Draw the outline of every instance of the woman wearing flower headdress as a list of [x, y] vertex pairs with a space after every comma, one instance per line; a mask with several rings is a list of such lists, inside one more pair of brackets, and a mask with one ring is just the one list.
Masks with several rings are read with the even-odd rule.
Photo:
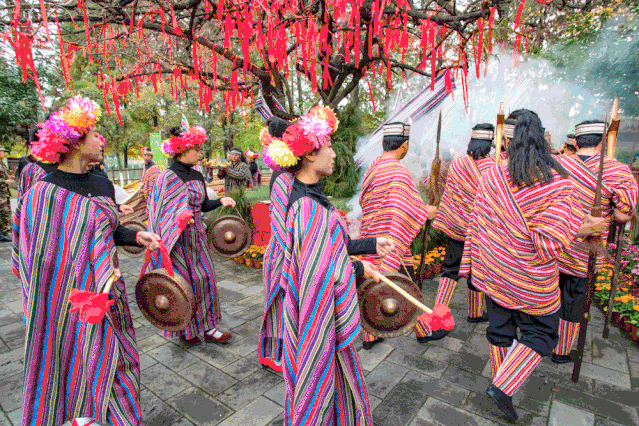
[[[317, 107], [286, 129], [281, 139], [272, 137], [265, 128], [260, 138], [266, 146], [263, 156], [265, 163], [273, 169], [286, 169], [287, 173], [280, 175], [274, 183], [272, 197], [272, 221], [281, 221], [280, 232], [272, 236], [270, 247], [283, 250], [283, 255], [271, 253], [276, 264], [265, 265], [265, 280], [274, 279], [283, 294], [281, 316], [274, 319], [281, 322], [283, 342], [283, 372], [286, 385], [284, 412], [284, 425], [371, 425], [372, 421], [366, 388], [354, 341], [360, 329], [359, 309], [355, 287], [355, 269], [348, 256], [348, 238], [345, 225], [340, 215], [321, 191], [319, 179], [332, 173], [335, 155], [331, 145], [331, 134], [337, 127], [337, 120], [330, 109]], [[282, 297], [279, 289], [276, 294], [267, 296], [266, 309], [271, 312], [269, 302]], [[271, 277], [267, 270], [278, 272]]]
[[88, 418], [110, 425], [141, 425], [141, 412], [139, 402], [139, 359], [125, 285], [121, 278], [114, 283], [110, 293], [114, 303], [100, 322], [93, 324], [81, 322], [77, 312], [70, 313], [68, 299], [72, 289], [100, 293], [112, 275], [119, 275], [116, 245], [129, 245], [157, 247], [159, 236], [146, 232], [135, 232], [119, 225], [113, 183], [87, 172], [87, 163], [101, 160], [104, 140], [94, 129], [101, 113], [99, 106], [87, 98], [77, 97], [70, 100], [62, 110], [51, 115], [38, 131], [39, 140], [33, 144], [31, 154], [44, 163], [58, 163], [58, 168], [38, 182], [19, 200], [14, 219], [12, 269], [21, 282], [24, 314], [26, 321], [25, 362], [22, 425], [58, 426], [71, 419]]
[[[200, 160], [201, 146], [206, 140], [206, 132], [201, 126], [189, 127], [184, 116], [182, 128], [175, 127], [170, 130], [172, 137], [163, 143], [162, 150], [166, 155], [175, 159], [170, 167], [159, 174], [148, 201], [147, 208], [149, 229], [161, 236], [169, 252], [174, 268], [178, 274], [191, 284], [196, 302], [196, 310], [191, 322], [185, 329], [178, 332], [165, 332], [165, 337], [179, 337], [187, 346], [194, 346], [201, 343], [200, 334], [208, 342], [225, 343], [231, 338], [231, 334], [219, 332], [216, 328], [220, 320], [220, 311], [213, 260], [208, 244], [202, 214], [213, 210], [221, 206], [235, 206], [235, 201], [231, 198], [227, 197], [216, 200], [209, 200], [203, 175], [192, 167]], [[162, 268], [159, 253], [153, 253], [149, 270]], [[178, 223], [189, 216], [189, 223], [181, 232]]]

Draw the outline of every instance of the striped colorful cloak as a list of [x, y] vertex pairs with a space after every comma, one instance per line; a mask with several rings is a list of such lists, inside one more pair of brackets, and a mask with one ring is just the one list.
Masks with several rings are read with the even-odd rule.
[[272, 190], [270, 208], [271, 238], [265, 251], [263, 263], [263, 273], [265, 292], [264, 312], [260, 336], [258, 356], [262, 358], [267, 358], [280, 361], [282, 354], [282, 306], [284, 295], [281, 284], [282, 272], [282, 266], [284, 258], [284, 250], [286, 234], [286, 211], [293, 184], [294, 177], [288, 173], [282, 173], [275, 181]]
[[556, 312], [560, 305], [557, 258], [576, 236], [584, 217], [573, 185], [568, 177], [564, 178], [554, 172], [554, 178], [550, 184], [519, 187], [512, 187], [507, 166], [495, 165], [487, 170], [483, 176], [477, 193], [473, 213], [466, 238], [460, 272], [461, 276], [467, 277], [472, 274], [473, 284], [501, 306], [539, 316]]
[[[192, 285], [196, 303], [196, 311], [189, 326], [180, 332], [163, 332], [166, 337], [182, 336], [189, 339], [216, 327], [220, 319], [220, 311], [213, 260], [208, 244], [201, 209], [206, 193], [205, 185], [199, 180], [184, 182], [171, 170], [167, 169], [159, 174], [147, 204], [148, 225], [150, 231], [159, 235], [167, 246], [175, 272]], [[177, 218], [183, 212], [192, 213], [195, 223], [186, 226], [182, 233], [178, 233]], [[163, 268], [158, 250], [154, 251], [148, 270]]]
[[17, 187], [17, 198], [21, 199], [24, 194], [28, 192], [28, 190], [41, 180], [47, 175], [46, 171], [39, 165], [35, 162], [31, 162], [24, 167], [19, 177], [19, 181]]
[[38, 182], [18, 203], [13, 225], [13, 240], [12, 269], [21, 282], [26, 329], [24, 384], [22, 419], [22, 426], [57, 426], [77, 417], [92, 417], [102, 424], [117, 425], [141, 425], [141, 413], [139, 402], [139, 360], [124, 282], [121, 278], [112, 286], [111, 294], [115, 302], [103, 320], [95, 325], [80, 322], [78, 312], [70, 313], [69, 295], [72, 289], [100, 292], [119, 263], [112, 233], [119, 224], [116, 207], [111, 199], [104, 197], [88, 198], [46, 182]]
[[142, 190], [144, 196], [148, 201], [148, 198], [151, 193], [156, 180], [158, 177], [161, 171], [157, 165], [153, 164], [152, 166], [147, 169], [145, 164], [145, 169], [141, 180]]
[[328, 210], [307, 196], [295, 201], [289, 210], [286, 221], [285, 254], [282, 269], [283, 273], [282, 286], [285, 292], [283, 333], [284, 341], [284, 355], [283, 372], [286, 385], [284, 408], [284, 424], [288, 426], [373, 425], [362, 369], [353, 343], [360, 329], [360, 322], [354, 272], [347, 253], [347, 238], [346, 227], [335, 208]]
[[471, 156], [467, 155], [452, 161], [449, 170], [445, 189], [438, 210], [437, 216], [433, 223], [433, 227], [440, 230], [453, 239], [460, 241], [465, 239], [468, 223], [472, 213], [475, 198], [482, 174], [495, 163], [493, 158], [487, 157], [476, 160]]
[[[378, 157], [365, 173], [360, 200], [363, 215], [360, 233], [360, 238], [375, 237], [386, 237], [392, 240], [397, 250], [380, 260], [376, 254], [371, 256], [379, 265], [379, 269], [384, 272], [400, 270], [402, 259], [405, 265], [412, 265], [412, 255], [410, 251], [410, 245], [427, 218], [426, 207], [408, 169], [395, 159]], [[404, 256], [400, 259], [400, 253]]]
[[[602, 216], [609, 221], [613, 214], [615, 208], [625, 214], [632, 215], [635, 211], [637, 206], [638, 188], [637, 183], [627, 165], [623, 164], [612, 158], [604, 157], [603, 183], [602, 188]], [[569, 157], [555, 156], [561, 163], [571, 176], [574, 185], [584, 214], [590, 213], [594, 200], [601, 155], [597, 154], [584, 161], [577, 154]], [[558, 258], [560, 272], [577, 277], [587, 277], [589, 252], [575, 246], [584, 239], [578, 237]], [[603, 256], [598, 256], [597, 263], [597, 270], [603, 266]], [[608, 226], [602, 237], [604, 241], [608, 238]]]

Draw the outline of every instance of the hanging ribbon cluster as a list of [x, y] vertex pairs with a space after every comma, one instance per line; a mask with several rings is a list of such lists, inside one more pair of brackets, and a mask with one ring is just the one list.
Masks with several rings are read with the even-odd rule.
[[[193, 9], [174, 9], [175, 2], [157, 1], [136, 2], [121, 9], [130, 17], [123, 21], [120, 13], [101, 11], [100, 20], [91, 15], [97, 10], [89, 7], [85, 0], [77, 0], [77, 9], [72, 20], [61, 18], [74, 12], [66, 2], [64, 15], [48, 9], [44, 0], [39, 3], [40, 22], [22, 21], [20, 1], [16, 0], [11, 27], [3, 34], [16, 51], [16, 59], [23, 72], [23, 80], [30, 76], [39, 88], [31, 45], [46, 46], [54, 43], [60, 52], [60, 64], [67, 88], [73, 85], [70, 68], [77, 55], [82, 55], [98, 65], [97, 81], [110, 115], [112, 106], [119, 118], [120, 103], [132, 90], [138, 97], [141, 85], [151, 83], [155, 91], [165, 92], [165, 82], [172, 97], [177, 99], [192, 95], [201, 108], [208, 111], [217, 91], [222, 91], [226, 113], [253, 101], [253, 92], [259, 81], [270, 78], [274, 85], [282, 75], [285, 79], [292, 68], [304, 76], [314, 91], [320, 89], [328, 91], [336, 84], [344, 84], [344, 80], [337, 80], [340, 67], [346, 65], [360, 70], [364, 78], [384, 76], [388, 88], [392, 87], [394, 77], [406, 78], [398, 65], [415, 62], [415, 67], [432, 75], [431, 88], [439, 71], [462, 73], [464, 101], [468, 105], [467, 82], [469, 53], [479, 75], [479, 64], [485, 62], [486, 68], [492, 50], [495, 9], [483, 5], [485, 12], [471, 24], [472, 35], [463, 34], [446, 23], [438, 23], [437, 15], [449, 13], [438, 7], [426, 18], [410, 16], [411, 7], [408, 0], [373, 0], [370, 8], [361, 0], [328, 0], [305, 7], [302, 3], [283, 0], [258, 0], [199, 2], [195, 5], [201, 21], [191, 29]], [[519, 23], [526, 0], [520, 0], [514, 27], [517, 37], [514, 49], [519, 50], [524, 33]], [[71, 26], [85, 33], [83, 45], [65, 39], [61, 32]], [[54, 17], [58, 38], [50, 38], [47, 16]], [[422, 59], [406, 58], [417, 51]], [[401, 62], [391, 59], [401, 55]], [[536, 0], [544, 4], [552, 0]], [[39, 17], [31, 11], [28, 16]], [[132, 51], [136, 57], [128, 58]]]

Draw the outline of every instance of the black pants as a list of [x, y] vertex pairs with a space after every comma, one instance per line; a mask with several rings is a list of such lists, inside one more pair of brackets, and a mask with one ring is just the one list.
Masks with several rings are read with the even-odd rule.
[[561, 273], [559, 275], [559, 285], [561, 292], [561, 301], [560, 318], [568, 322], [579, 323], [583, 318], [585, 307], [585, 302], [587, 290], [587, 277], [577, 277]]
[[521, 336], [519, 343], [523, 344], [536, 352], [541, 356], [547, 356], [551, 354], [558, 342], [559, 311], [549, 315], [539, 316], [530, 315], [523, 312], [502, 307], [486, 295], [485, 300], [486, 300], [489, 322], [489, 326], [486, 333], [487, 339], [491, 345], [502, 347], [508, 347], [512, 345], [513, 341], [516, 337], [516, 330], [519, 328]]
[[[459, 273], [464, 249], [465, 241], [457, 240], [450, 238], [446, 248], [446, 252], [443, 264], [442, 265], [442, 277], [449, 278], [455, 281], [459, 281]], [[469, 289], [477, 292], [481, 291], [472, 285], [472, 277], [468, 277], [467, 284]]]

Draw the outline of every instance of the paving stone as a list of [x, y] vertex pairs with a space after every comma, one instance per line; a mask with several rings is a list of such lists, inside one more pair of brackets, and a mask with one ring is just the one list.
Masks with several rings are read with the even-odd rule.
[[456, 352], [460, 350], [464, 345], [464, 341], [453, 337], [448, 336], [442, 339], [429, 342], [430, 345], [439, 346]]
[[191, 387], [172, 398], [167, 402], [181, 414], [197, 425], [202, 426], [212, 426], [217, 425], [222, 421], [234, 413], [233, 411], [199, 389]]
[[592, 344], [593, 350], [593, 355], [592, 362], [597, 365], [609, 369], [618, 371], [628, 375], [629, 371], [627, 357], [625, 349], [619, 348], [601, 339], [594, 339]]
[[430, 397], [434, 397], [450, 404], [457, 406], [461, 406], [463, 402], [469, 394], [470, 392], [445, 380], [435, 378], [430, 376], [419, 374], [412, 374], [408, 373], [402, 380], [402, 382], [407, 383], [416, 389], [420, 389]]
[[12, 426], [12, 423], [9, 419], [4, 413], [0, 412], [0, 426]]
[[7, 416], [14, 426], [20, 426], [22, 422], [22, 410], [21, 408], [10, 412]]
[[216, 284], [218, 288], [222, 288], [224, 289], [233, 291], [238, 292], [243, 289], [246, 288], [246, 285], [235, 282], [231, 280], [224, 279], [222, 280], [218, 280]]
[[21, 374], [13, 375], [9, 377], [2, 377], [0, 384], [0, 395], [3, 395], [0, 399], [0, 408], [6, 412], [10, 412], [19, 408], [22, 406], [22, 394], [23, 378]]
[[358, 352], [361, 367], [366, 370], [371, 371], [381, 362], [392, 352], [394, 348], [388, 343], [383, 342], [376, 344], [371, 350], [360, 349]]
[[463, 410], [457, 407], [430, 397], [418, 412], [417, 416], [410, 426], [428, 426], [432, 425], [443, 426], [491, 426], [499, 424]]
[[488, 342], [486, 339], [485, 332], [481, 333], [483, 334], [474, 333], [465, 343], [461, 349], [461, 351], [474, 354], [480, 356], [489, 356]]
[[[162, 331], [156, 327], [149, 324], [139, 328], [135, 328], [135, 336], [137, 341], [143, 340], [149, 337], [157, 335], [162, 336]], [[149, 323], [144, 318], [144, 322]]]
[[20, 321], [1, 327], [0, 328], [0, 336], [6, 345], [13, 349], [20, 348], [24, 347], [25, 332], [25, 328], [24, 323]]
[[261, 286], [248, 286], [238, 292], [248, 297], [260, 294], [264, 292], [264, 288]]
[[158, 363], [158, 361], [145, 353], [146, 354], [140, 354], [139, 359], [140, 357], [140, 369], [143, 370], [148, 368]]
[[366, 382], [368, 393], [381, 398], [385, 398], [388, 394], [402, 379], [407, 374], [407, 370], [394, 363], [387, 361], [383, 361], [371, 372], [366, 377]]
[[23, 322], [22, 316], [15, 313], [3, 304], [3, 308], [0, 308], [0, 327], [2, 327], [16, 323]]
[[198, 362], [202, 362], [199, 359], [182, 348], [172, 343], [168, 343], [156, 347], [147, 351], [147, 354], [167, 367], [175, 371], [180, 371]]
[[627, 349], [627, 353], [629, 361], [630, 371], [632, 379], [633, 378], [639, 378], [639, 351], [637, 351], [633, 346], [633, 349]]
[[489, 359], [484, 366], [483, 370], [482, 370], [481, 374], [483, 377], [492, 378], [492, 369], [491, 364]]
[[156, 334], [141, 340], [137, 340], [138, 353], [144, 353], [159, 346], [163, 345], [167, 343], [167, 339], [161, 336]]
[[622, 424], [614, 421], [604, 417], [598, 416], [595, 416], [595, 426], [623, 426]]
[[[512, 424], [505, 419], [504, 415], [491, 398], [483, 392], [481, 393], [476, 393], [472, 392], [468, 397], [464, 408], [468, 411], [498, 423], [505, 424]], [[516, 408], [519, 418], [516, 423], [519, 426], [523, 425], [534, 426], [541, 424], [546, 425], [546, 418], [527, 411], [520, 408]]]
[[244, 357], [254, 352], [258, 349], [259, 339], [259, 335], [254, 335], [242, 339], [234, 343], [232, 342], [228, 344], [228, 349], [238, 355]]
[[253, 336], [258, 336], [261, 329], [262, 323], [262, 318], [260, 317], [251, 321], [247, 321], [242, 325], [232, 330], [235, 332], [238, 332], [243, 335], [248, 337]]
[[179, 421], [181, 415], [166, 403], [159, 398], [148, 389], [143, 387], [140, 392], [140, 403], [142, 411], [142, 419], [144, 425], [153, 426], [169, 426]]
[[586, 377], [616, 385], [625, 389], [631, 389], [630, 378], [629, 374], [605, 368], [598, 365], [583, 363], [580, 374]]
[[552, 407], [549, 418], [548, 426], [594, 426], [595, 418], [594, 414], [572, 406], [564, 404], [556, 400], [552, 405]]
[[20, 348], [21, 349], [15, 349], [9, 352], [4, 353], [0, 355], [0, 378], [9, 377], [18, 374], [22, 374], [23, 370], [24, 349]]
[[375, 396], [369, 394], [368, 397], [369, 401], [369, 405], [371, 412], [372, 413], [376, 408], [381, 403], [382, 399]]
[[235, 314], [236, 317], [249, 321], [253, 320], [256, 318], [262, 318], [264, 306], [262, 301], [258, 304], [252, 305], [247, 308], [236, 313]]
[[225, 288], [218, 288], [219, 297], [225, 301], [234, 302], [238, 302], [246, 298], [247, 297], [243, 294], [237, 291], [229, 290]]
[[639, 424], [639, 416], [636, 407], [631, 407], [609, 401], [600, 397], [594, 396], [587, 393], [567, 389], [555, 393], [554, 397], [554, 401], [558, 401], [592, 412], [601, 416], [609, 418], [623, 424], [631, 425], [635, 425]]
[[445, 372], [443, 376], [446, 381], [456, 384], [456, 385], [476, 393], [484, 392], [492, 383], [492, 380], [467, 371], [451, 365]]
[[22, 302], [21, 300], [17, 300], [12, 302], [6, 303], [6, 306], [14, 313], [19, 315], [20, 316], [24, 314], [23, 311], [23, 307]]
[[230, 330], [240, 326], [247, 322], [247, 320], [239, 317], [235, 316], [235, 314], [227, 314], [225, 313], [222, 317], [220, 322], [217, 327], [220, 330]]
[[639, 389], [630, 390], [603, 382], [595, 381], [595, 386], [594, 393], [595, 395], [610, 401], [616, 402], [628, 406], [639, 406]]
[[[283, 407], [285, 396], [286, 388], [286, 384], [283, 380], [280, 384], [272, 388], [263, 394], [263, 396]], [[371, 403], [372, 405], [371, 398], [375, 398], [376, 400], [381, 401], [382, 400], [370, 394], [369, 391], [369, 403]]]
[[259, 363], [258, 358], [257, 351], [255, 351], [248, 355], [241, 358], [237, 361], [229, 365], [224, 368], [224, 372], [229, 375], [239, 380], [241, 380], [266, 368]]
[[282, 408], [261, 395], [260, 397], [221, 423], [220, 426], [265, 426], [281, 413]]
[[221, 345], [214, 343], [209, 343], [203, 342], [202, 344], [190, 349], [189, 352], [199, 358], [217, 368], [223, 368], [235, 362], [241, 357]]
[[487, 361], [489, 363], [489, 357], [484, 357], [468, 353], [453, 353], [447, 360], [449, 364], [471, 372], [477, 374], [481, 374]]
[[387, 360], [420, 372], [437, 378], [441, 377], [448, 366], [446, 363], [417, 355], [400, 353], [399, 351], [394, 351], [387, 359]]
[[373, 412], [373, 417], [375, 420], [375, 425], [382, 426], [393, 426], [409, 424], [427, 398], [419, 382], [399, 382], [382, 401]]
[[[426, 343], [419, 343], [416, 338], [413, 332], [408, 334], [388, 341], [387, 344], [393, 347], [395, 350], [407, 353], [410, 353], [418, 355], [423, 355], [430, 346]], [[358, 347], [361, 347], [361, 343]]]
[[179, 371], [180, 376], [187, 380], [197, 387], [199, 387], [212, 396], [215, 396], [237, 383], [238, 381], [216, 368], [204, 363], [198, 363]]
[[155, 364], [157, 365], [147, 368], [141, 372], [141, 381], [144, 386], [163, 400], [165, 400], [179, 393], [191, 385], [184, 379], [183, 374], [177, 374], [168, 369], [164, 366], [160, 364]]
[[281, 383], [282, 379], [265, 371], [252, 375], [237, 383], [220, 394], [216, 398], [221, 402], [233, 409], [237, 411], [243, 407], [254, 401], [257, 397]]

